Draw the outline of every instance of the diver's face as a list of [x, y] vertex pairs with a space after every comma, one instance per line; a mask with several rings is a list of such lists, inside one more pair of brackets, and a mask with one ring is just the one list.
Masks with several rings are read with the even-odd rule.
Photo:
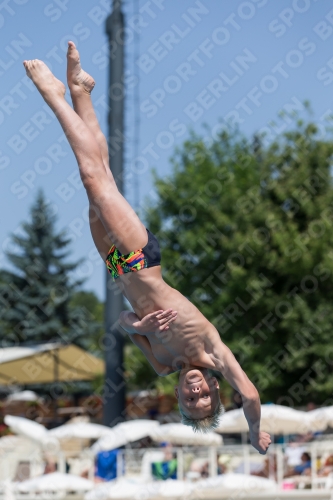
[[213, 414], [219, 401], [218, 387], [219, 389], [218, 381], [208, 373], [208, 369], [202, 369], [192, 368], [181, 371], [178, 386], [175, 387], [175, 393], [182, 410], [188, 417], [196, 419], [204, 418]]

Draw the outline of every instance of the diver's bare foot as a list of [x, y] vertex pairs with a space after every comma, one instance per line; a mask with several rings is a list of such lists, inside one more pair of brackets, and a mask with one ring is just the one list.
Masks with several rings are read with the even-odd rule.
[[23, 64], [26, 70], [27, 75], [33, 82], [47, 103], [51, 104], [53, 100], [59, 98], [59, 97], [63, 98], [65, 94], [65, 88], [64, 84], [55, 77], [45, 63], [37, 59], [32, 60], [25, 60]]
[[69, 88], [71, 92], [80, 91], [82, 90], [87, 93], [90, 94], [96, 84], [93, 78], [81, 68], [80, 59], [79, 53], [73, 41], [68, 41], [67, 64], [67, 79]]

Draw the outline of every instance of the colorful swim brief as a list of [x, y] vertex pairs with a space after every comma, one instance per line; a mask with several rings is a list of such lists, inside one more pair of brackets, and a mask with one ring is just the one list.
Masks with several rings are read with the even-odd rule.
[[119, 276], [129, 272], [137, 272], [142, 269], [157, 266], [159, 266], [161, 261], [161, 257], [159, 245], [156, 237], [147, 229], [148, 241], [144, 248], [133, 251], [128, 254], [123, 254], [117, 249], [115, 245], [112, 245], [107, 256], [106, 261], [107, 269], [114, 279], [118, 278]]

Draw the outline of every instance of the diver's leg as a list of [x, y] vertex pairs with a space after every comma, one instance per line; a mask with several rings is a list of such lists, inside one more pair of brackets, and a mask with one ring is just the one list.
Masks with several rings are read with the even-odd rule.
[[[65, 86], [58, 80], [54, 76], [44, 63], [38, 60], [24, 61], [27, 73], [34, 83], [44, 99], [53, 111], [58, 119], [71, 146], [77, 160], [82, 181], [87, 192], [90, 203], [95, 207], [102, 222], [108, 237], [119, 249], [123, 253], [128, 253], [144, 246], [147, 242], [147, 234], [144, 226], [133, 209], [119, 192], [115, 184], [106, 173], [99, 145], [92, 133], [75, 111], [71, 108], [64, 98]], [[108, 243], [99, 240], [97, 247], [99, 251], [104, 254], [108, 251], [107, 247]]]
[[[80, 117], [93, 134], [98, 144], [107, 176], [113, 185], [115, 182], [109, 166], [108, 155], [108, 148], [106, 139], [100, 128], [93, 106], [91, 98], [91, 93], [95, 85], [94, 79], [81, 68], [79, 53], [74, 44], [71, 40], [68, 44], [67, 61], [67, 81], [70, 92], [73, 105], [75, 111]], [[104, 260], [106, 255], [112, 244], [112, 242], [107, 234], [99, 215], [98, 207], [90, 202], [89, 211], [89, 220], [91, 233], [96, 246], [100, 253]]]
[[73, 105], [75, 111], [80, 117], [93, 134], [99, 146], [104, 165], [105, 165], [107, 172], [111, 174], [109, 166], [108, 151], [108, 147], [106, 139], [100, 128], [91, 99], [91, 92], [95, 86], [95, 82], [93, 78], [81, 68], [79, 52], [76, 48], [74, 43], [70, 41], [68, 44], [67, 61], [67, 81], [71, 96]]

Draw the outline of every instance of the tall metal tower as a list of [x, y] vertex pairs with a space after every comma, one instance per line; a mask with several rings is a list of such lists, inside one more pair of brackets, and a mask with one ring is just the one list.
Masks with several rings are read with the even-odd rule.
[[[122, 0], [113, 0], [113, 11], [106, 21], [106, 32], [108, 36], [110, 49], [109, 70], [109, 141], [111, 145], [116, 141], [117, 147], [109, 146], [109, 157], [110, 167], [120, 192], [123, 193], [123, 139], [122, 141], [124, 126], [124, 94], [123, 90], [124, 80], [124, 51], [123, 40], [124, 18], [121, 8]], [[116, 324], [120, 313], [124, 308], [124, 302], [122, 294], [116, 289], [110, 275], [107, 272], [106, 285], [105, 326], [106, 335], [105, 350], [106, 372], [104, 394], [104, 410], [103, 419], [105, 425], [112, 426], [125, 419], [125, 385], [123, 373], [123, 336]]]

